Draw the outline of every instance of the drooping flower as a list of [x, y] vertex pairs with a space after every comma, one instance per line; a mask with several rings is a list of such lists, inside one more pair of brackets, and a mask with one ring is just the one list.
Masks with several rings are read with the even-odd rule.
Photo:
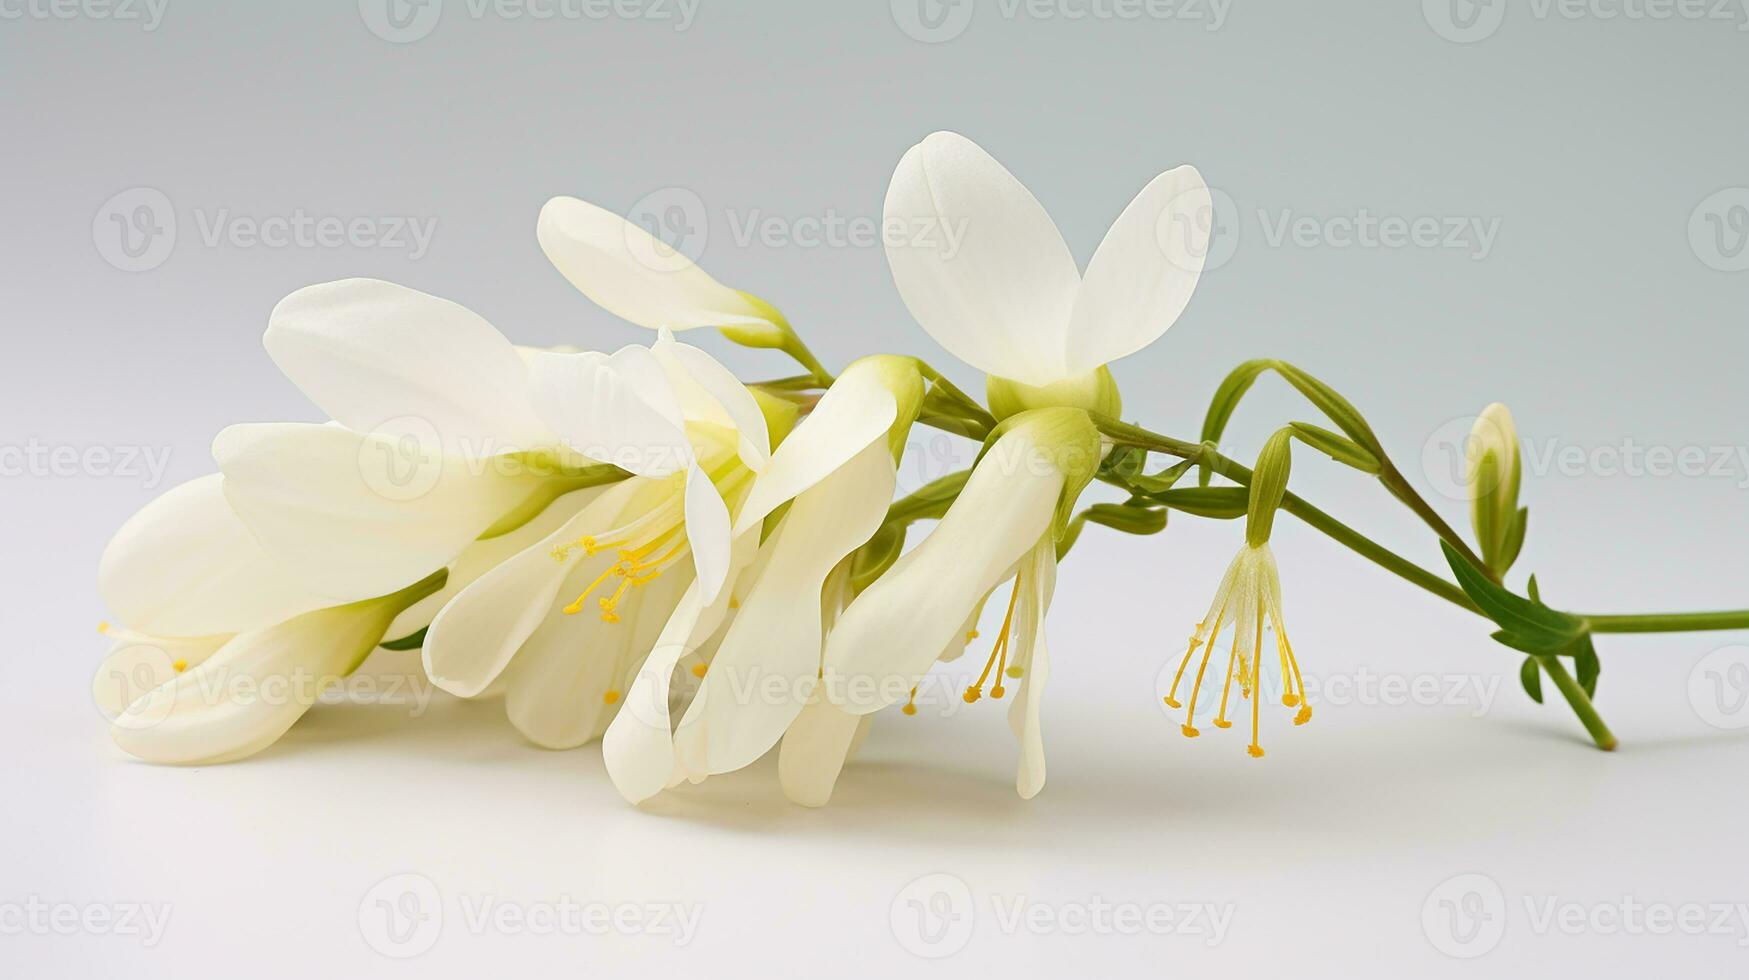
[[963, 243], [955, 252], [890, 238], [886, 249], [895, 284], [915, 320], [952, 355], [988, 374], [991, 407], [1000, 418], [1024, 409], [1062, 405], [1117, 415], [1121, 401], [1105, 365], [1148, 346], [1172, 325], [1188, 304], [1202, 270], [1208, 242], [1211, 195], [1196, 168], [1185, 165], [1160, 175], [1143, 188], [1112, 224], [1083, 276], [1054, 222], [1027, 188], [977, 144], [954, 132], [937, 132], [910, 149], [898, 163], [883, 206], [888, 225], [963, 228]]
[[[677, 766], [660, 753], [608, 754], [609, 773], [633, 803], [673, 782], [678, 773], [694, 780], [746, 767], [772, 748], [816, 696], [827, 606], [835, 575], [841, 583], [845, 561], [880, 528], [894, 494], [897, 456], [923, 397], [923, 379], [913, 358], [877, 356], [858, 361], [846, 369], [801, 424], [775, 449], [770, 466], [759, 476], [735, 521], [735, 536], [757, 535], [761, 524], [781, 507], [788, 507], [758, 554], [759, 572], [716, 644], [701, 685], [675, 730]], [[642, 713], [623, 714], [616, 727], [645, 724]], [[661, 661], [638, 682], [653, 687]], [[630, 772], [638, 764], [654, 765], [652, 771]]]
[[[1298, 708], [1293, 720], [1295, 725], [1305, 724], [1312, 716], [1312, 707], [1305, 700], [1305, 685], [1283, 622], [1279, 572], [1268, 541], [1255, 545], [1247, 543], [1228, 567], [1206, 616], [1198, 625], [1165, 700], [1171, 708], [1187, 708], [1182, 733], [1189, 738], [1201, 734], [1194, 721], [1204, 680], [1219, 681], [1222, 690], [1213, 723], [1219, 729], [1231, 728], [1232, 720], [1228, 714], [1236, 681], [1240, 698], [1251, 701], [1251, 739], [1247, 751], [1254, 758], [1262, 758], [1259, 723], [1264, 681], [1263, 664], [1266, 632], [1272, 632], [1283, 707]], [[1216, 641], [1228, 623], [1233, 626], [1232, 644], [1221, 676], [1209, 679], [1207, 668], [1216, 655]], [[1200, 649], [1201, 657], [1189, 687], [1188, 707], [1177, 697], [1187, 669]]]
[[828, 698], [842, 711], [860, 715], [905, 702], [943, 651], [963, 649], [968, 622], [992, 591], [1004, 581], [1013, 580], [1008, 612], [991, 651], [983, 678], [967, 696], [975, 701], [994, 672], [1000, 697], [1002, 678], [1018, 676], [1022, 682], [1009, 718], [1022, 746], [1017, 791], [1029, 799], [1042, 788], [1045, 776], [1039, 713], [1048, 672], [1043, 626], [1054, 588], [1056, 571], [1055, 540], [1065, 502], [1072, 503], [1092, 474], [1101, 453], [1101, 438], [1084, 411], [1060, 408], [1036, 410], [1018, 415], [975, 467], [964, 488], [936, 528], [853, 601], [828, 636], [824, 662]]

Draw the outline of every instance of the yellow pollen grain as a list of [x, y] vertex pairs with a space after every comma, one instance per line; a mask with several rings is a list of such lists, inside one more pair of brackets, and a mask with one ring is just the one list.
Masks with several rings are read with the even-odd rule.
[[607, 690], [602, 697], [605, 704], [612, 705], [618, 702], [621, 696], [621, 692], [614, 690]]
[[703, 663], [699, 663], [692, 666], [691, 671], [692, 675], [697, 678], [701, 678], [705, 677], [708, 669], [707, 665]]
[[188, 666], [186, 659], [178, 659], [172, 665], [175, 672], [180, 673], [184, 672]]

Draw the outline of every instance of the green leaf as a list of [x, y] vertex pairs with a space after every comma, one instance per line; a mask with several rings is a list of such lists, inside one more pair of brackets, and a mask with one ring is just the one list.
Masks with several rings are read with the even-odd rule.
[[1498, 573], [1503, 576], [1519, 556], [1526, 537], [1528, 522], [1528, 506], [1519, 509], [1508, 531], [1500, 552]]
[[1521, 666], [1520, 675], [1521, 684], [1532, 700], [1539, 704], [1543, 703], [1543, 696], [1541, 684], [1541, 672], [1540, 667], [1535, 657], [1527, 657]]
[[1163, 531], [1167, 525], [1168, 509], [1162, 506], [1146, 507], [1123, 504], [1097, 503], [1085, 509], [1082, 514], [1086, 519], [1106, 527], [1133, 535], [1151, 535]]
[[1225, 520], [1238, 519], [1248, 513], [1250, 493], [1246, 487], [1196, 487], [1170, 490], [1162, 493], [1150, 495], [1152, 499], [1173, 509], [1201, 517]]
[[1533, 573], [1529, 578], [1527, 584], [1528, 597], [1535, 602], [1541, 602], [1540, 591], [1536, 576]]
[[1590, 635], [1586, 634], [1579, 639], [1574, 648], [1576, 680], [1584, 690], [1588, 698], [1595, 697], [1596, 688], [1601, 669], [1601, 665]]
[[1329, 430], [1305, 422], [1292, 422], [1290, 425], [1296, 437], [1309, 446], [1329, 456], [1336, 461], [1373, 475], [1379, 474], [1383, 467], [1377, 457], [1354, 441]]
[[1173, 488], [1176, 484], [1195, 464], [1195, 460], [1185, 460], [1155, 474], [1136, 474], [1127, 480], [1127, 485], [1134, 490], [1149, 494], [1161, 493]]
[[1493, 582], [1472, 566], [1447, 542], [1442, 541], [1441, 546], [1461, 588], [1487, 616], [1503, 628], [1505, 632], [1540, 651], [1552, 651], [1565, 647], [1582, 635], [1583, 623], [1576, 618], [1515, 594]]
[[[1325, 383], [1288, 363], [1272, 359], [1258, 359], [1243, 363], [1233, 370], [1217, 389], [1206, 414], [1202, 432], [1202, 441], [1217, 443], [1241, 400], [1264, 371], [1273, 370], [1297, 389], [1354, 442], [1363, 447], [1376, 458], [1382, 458], [1383, 450], [1376, 436], [1354, 406]], [[1212, 475], [1211, 466], [1203, 465], [1198, 485], [1208, 486]]]
[[[1201, 438], [1204, 443], [1218, 443], [1240, 401], [1261, 374], [1274, 366], [1275, 362], [1269, 359], [1258, 359], [1242, 363], [1231, 372], [1217, 388], [1205, 417]], [[1213, 471], [1206, 463], [1200, 471], [1199, 486], [1207, 487]]]
[[419, 649], [423, 646], [429, 627], [421, 629], [414, 633], [396, 640], [381, 642], [381, 648], [396, 651], [405, 651]]

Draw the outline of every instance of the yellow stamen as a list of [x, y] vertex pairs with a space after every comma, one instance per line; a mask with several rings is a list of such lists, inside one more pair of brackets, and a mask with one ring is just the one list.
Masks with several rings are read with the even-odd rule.
[[975, 629], [969, 630], [966, 635], [966, 642], [969, 643], [978, 639], [981, 635], [979, 631]]
[[703, 663], [697, 663], [691, 668], [691, 672], [694, 677], [699, 678], [705, 677], [709, 666]]
[[903, 713], [908, 716], [914, 716], [917, 712], [915, 701], [917, 690], [914, 686], [910, 692], [909, 699], [902, 709]]
[[180, 673], [184, 672], [188, 666], [186, 659], [178, 659], [172, 665], [175, 672]]
[[585, 602], [592, 592], [609, 578], [616, 574], [623, 574], [623, 567], [618, 563], [614, 563], [605, 570], [583, 590], [581, 594], [569, 605], [563, 608], [563, 612], [567, 615], [576, 615], [580, 613]]
[[[1200, 733], [1194, 726], [1194, 714], [1197, 697], [1212, 651], [1214, 642], [1219, 635], [1224, 618], [1226, 608], [1224, 604], [1215, 618], [1212, 630], [1208, 634], [1208, 641], [1202, 644], [1195, 636], [1177, 677], [1181, 678], [1192, 654], [1199, 645], [1203, 647], [1204, 655], [1199, 666], [1199, 670], [1192, 688], [1186, 720], [1181, 729], [1186, 737], [1197, 737]], [[1168, 695], [1167, 703], [1173, 707], [1179, 707], [1171, 695], [1176, 693], [1179, 679], [1175, 679], [1171, 694]]]
[[[1006, 657], [1013, 619], [1018, 597], [1021, 587], [1021, 576], [1017, 573], [1015, 577], [1008, 606], [998, 638], [976, 683], [967, 689], [963, 696], [966, 703], [975, 703], [981, 696], [981, 690], [999, 660], [1002, 666], [998, 674], [1006, 672]], [[990, 693], [995, 698], [1001, 698], [1005, 691], [999, 680]]]
[[112, 629], [111, 624], [105, 621], [97, 624], [97, 632], [100, 634], [107, 634]]
[[612, 705], [618, 702], [621, 696], [621, 692], [610, 689], [604, 693], [603, 698], [605, 704]]
[[1247, 751], [1254, 758], [1262, 758], [1264, 753], [1259, 740], [1259, 722], [1261, 698], [1261, 659], [1260, 655], [1261, 643], [1261, 624], [1262, 612], [1260, 608], [1258, 615], [1259, 621], [1259, 630], [1252, 658], [1252, 688], [1258, 692], [1258, 696], [1252, 699], [1252, 739]]

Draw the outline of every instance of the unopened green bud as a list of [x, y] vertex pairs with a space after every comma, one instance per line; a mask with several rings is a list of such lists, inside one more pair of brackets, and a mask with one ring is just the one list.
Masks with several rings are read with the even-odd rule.
[[1466, 483], [1470, 494], [1472, 523], [1485, 565], [1497, 574], [1504, 574], [1514, 562], [1522, 545], [1527, 515], [1518, 508], [1521, 473], [1520, 445], [1514, 421], [1506, 405], [1495, 403], [1488, 406], [1476, 420], [1466, 444]]
[[1293, 432], [1292, 428], [1283, 428], [1270, 437], [1259, 455], [1251, 481], [1246, 533], [1248, 545], [1256, 547], [1267, 543], [1271, 535], [1274, 517], [1285, 494], [1291, 468], [1291, 443]]

